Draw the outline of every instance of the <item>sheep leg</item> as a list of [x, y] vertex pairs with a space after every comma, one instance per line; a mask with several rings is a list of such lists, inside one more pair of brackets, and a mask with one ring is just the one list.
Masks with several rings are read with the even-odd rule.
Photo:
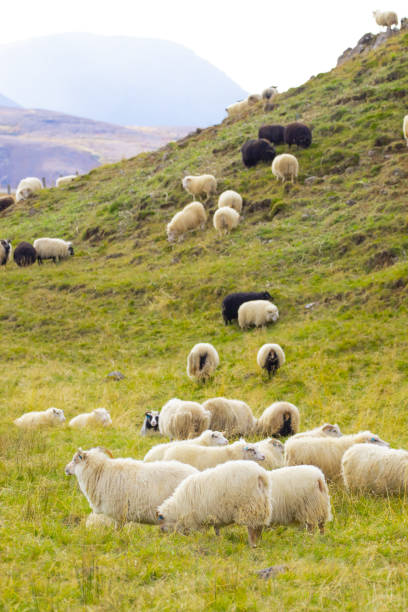
[[324, 535], [325, 531], [325, 525], [324, 521], [320, 521], [318, 524], [319, 530], [321, 535]]
[[219, 527], [214, 525], [214, 531], [216, 536], [219, 536], [220, 535], [220, 531]]
[[248, 542], [250, 547], [255, 548], [257, 545], [257, 543], [262, 534], [263, 527], [262, 526], [253, 528], [248, 526]]

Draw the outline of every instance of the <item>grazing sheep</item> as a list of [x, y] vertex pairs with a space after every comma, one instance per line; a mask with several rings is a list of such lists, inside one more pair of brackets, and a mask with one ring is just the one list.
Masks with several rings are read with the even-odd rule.
[[275, 96], [278, 92], [278, 90], [276, 86], [271, 86], [262, 91], [262, 98], [265, 100], [269, 100]]
[[240, 220], [240, 216], [238, 212], [232, 208], [225, 206], [225, 207], [217, 209], [214, 215], [213, 219], [213, 223], [214, 227], [221, 235], [229, 233], [233, 229], [238, 226]]
[[408, 148], [408, 115], [405, 115], [403, 121], [403, 134], [406, 141], [407, 146]]
[[94, 448], [87, 451], [80, 449], [76, 452], [72, 460], [65, 468], [65, 474], [76, 476], [81, 490], [94, 513], [105, 515], [122, 524], [128, 521], [151, 524], [157, 524], [156, 511], [157, 507], [173, 493], [178, 484], [187, 477], [197, 472], [190, 466], [173, 461], [169, 462], [158, 462], [146, 463], [129, 458], [112, 459], [102, 448]]
[[4, 211], [15, 203], [14, 197], [10, 195], [8, 196], [0, 197], [0, 212]]
[[276, 322], [279, 317], [279, 312], [277, 306], [266, 300], [255, 300], [253, 301], [245, 302], [238, 308], [238, 324], [243, 329], [252, 326], [260, 327], [265, 325], [270, 322]]
[[285, 127], [277, 124], [271, 125], [265, 125], [260, 127], [258, 133], [258, 139], [265, 139], [272, 143], [272, 144], [279, 145], [284, 143], [284, 133]]
[[199, 381], [206, 381], [215, 371], [219, 364], [219, 355], [215, 348], [210, 343], [197, 343], [191, 350], [187, 358], [187, 374], [190, 379], [195, 379]]
[[184, 207], [183, 210], [176, 213], [167, 225], [166, 230], [169, 242], [182, 241], [185, 233], [199, 228], [204, 229], [207, 218], [207, 214], [203, 205], [199, 202], [192, 202]]
[[159, 429], [161, 434], [170, 438], [170, 439], [183, 440], [199, 435], [210, 427], [211, 414], [207, 411], [197, 402], [184, 401], [177, 398], [173, 398], [164, 405], [160, 413], [159, 422]]
[[339, 438], [333, 437], [313, 437], [291, 438], [285, 442], [285, 461], [287, 465], [314, 465], [320, 468], [328, 479], [335, 481], [341, 479], [341, 461], [344, 454], [349, 448], [355, 444], [362, 443], [376, 444], [384, 446], [388, 446], [388, 444], [369, 431], [365, 431], [352, 435], [345, 435]]
[[65, 176], [59, 177], [56, 181], [56, 187], [60, 187], [71, 182], [77, 178], [78, 178], [77, 175], [67, 175]]
[[293, 438], [310, 437], [318, 437], [327, 436], [340, 437], [343, 435], [338, 425], [336, 424], [333, 425], [328, 423], [326, 423], [319, 427], [303, 432], [296, 434]]
[[227, 207], [233, 208], [237, 213], [241, 213], [242, 210], [243, 200], [241, 195], [235, 191], [231, 190], [226, 190], [219, 196], [218, 203], [218, 208]]
[[275, 374], [278, 368], [280, 368], [285, 362], [285, 354], [282, 348], [277, 344], [264, 344], [259, 350], [257, 356], [257, 362], [260, 367], [268, 372], [268, 376], [270, 379], [271, 374]]
[[144, 457], [144, 461], [158, 461], [163, 459], [165, 453], [169, 448], [173, 448], [177, 445], [186, 445], [184, 444], [203, 446], [223, 446], [228, 444], [228, 440], [220, 431], [206, 430], [198, 437], [186, 440], [166, 443], [156, 445], [150, 449]]
[[238, 460], [261, 461], [265, 461], [265, 455], [259, 450], [255, 444], [249, 444], [243, 439], [241, 439], [228, 446], [212, 447], [205, 447], [189, 444], [172, 446], [165, 451], [163, 459], [167, 461], [174, 460], [191, 465], [201, 471], [229, 461]]
[[19, 183], [17, 187], [16, 194], [16, 202], [21, 202], [19, 201], [25, 200], [29, 197], [42, 189], [43, 187], [41, 180], [35, 177], [29, 177], [22, 179]]
[[310, 531], [318, 527], [323, 535], [325, 523], [332, 520], [330, 498], [324, 475], [321, 470], [313, 466], [308, 466], [284, 467], [271, 471], [268, 475], [271, 488], [272, 514], [270, 525], [288, 525], [292, 523], [298, 523], [307, 527]]
[[161, 530], [165, 532], [175, 530], [186, 533], [213, 525], [218, 534], [218, 528], [232, 524], [245, 525], [248, 529], [249, 546], [255, 547], [262, 532], [262, 528], [270, 523], [271, 515], [271, 504], [270, 483], [268, 475], [264, 469], [252, 462], [234, 461], [204, 471], [187, 478], [158, 509], [158, 519]]
[[224, 431], [227, 436], [244, 435], [251, 435], [255, 429], [256, 421], [250, 408], [244, 401], [229, 399], [222, 397], [216, 397], [205, 401], [202, 405], [204, 409], [211, 413], [211, 419], [210, 424], [211, 428]]
[[277, 401], [265, 409], [261, 416], [257, 422], [257, 432], [262, 435], [266, 435], [284, 437], [295, 434], [299, 430], [300, 416], [298, 408], [295, 405], [285, 401]]
[[222, 315], [226, 325], [232, 322], [233, 320], [238, 319], [238, 310], [241, 305], [246, 302], [258, 300], [272, 300], [272, 297], [268, 291], [264, 291], [262, 292], [240, 292], [229, 294], [223, 299], [222, 306]]
[[388, 28], [386, 29], [391, 29], [391, 26], [394, 25], [398, 26], [398, 17], [396, 13], [392, 11], [387, 11], [383, 12], [379, 10], [372, 11], [376, 22], [380, 26], [384, 26]]
[[29, 243], [24, 241], [19, 243], [15, 249], [13, 254], [13, 258], [15, 262], [18, 266], [23, 267], [31, 265], [35, 263], [37, 256], [36, 249]]
[[207, 200], [211, 194], [216, 193], [217, 186], [217, 182], [216, 178], [212, 175], [208, 174], [193, 176], [187, 176], [182, 179], [182, 185], [184, 189], [194, 197], [196, 197], [201, 194], [205, 194]]
[[255, 445], [265, 457], [265, 459], [262, 463], [262, 467], [265, 469], [271, 470], [282, 467], [284, 464], [284, 445], [280, 441], [275, 438], [269, 438], [259, 441]]
[[23, 428], [34, 428], [46, 426], [59, 426], [65, 422], [65, 418], [63, 410], [52, 407], [44, 411], [35, 411], [23, 414], [23, 415], [15, 420], [13, 424]]
[[311, 145], [312, 141], [312, 135], [311, 130], [304, 124], [297, 122], [286, 125], [284, 132], [284, 140], [286, 144], [288, 144], [289, 148], [294, 144], [302, 148], [307, 148]]
[[276, 156], [272, 163], [272, 172], [275, 177], [280, 181], [284, 182], [289, 178], [293, 184], [296, 178], [297, 178], [299, 170], [299, 165], [296, 157], [290, 154], [283, 154]]
[[56, 238], [39, 238], [34, 241], [33, 245], [36, 251], [38, 263], [40, 266], [45, 259], [52, 259], [56, 263], [62, 259], [69, 257], [74, 255], [74, 250], [71, 242]]
[[392, 449], [370, 444], [355, 444], [344, 453], [342, 460], [342, 474], [345, 486], [349, 490], [359, 492], [370, 492], [378, 495], [399, 494], [406, 494], [408, 487], [408, 451], [401, 449]]
[[86, 413], [78, 415], [70, 420], [69, 427], [76, 428], [82, 428], [100, 426], [106, 427], [111, 425], [112, 421], [109, 412], [104, 408], [97, 408], [90, 413]]
[[225, 109], [227, 112], [229, 117], [241, 114], [243, 111], [247, 110], [249, 106], [248, 101], [248, 99], [244, 99], [246, 100], [239, 101], [230, 105]]
[[259, 161], [270, 162], [275, 158], [276, 152], [270, 143], [270, 142], [264, 139], [250, 139], [243, 144], [241, 148], [242, 159], [245, 166], [248, 168], [255, 166]]
[[6, 265], [9, 260], [10, 260], [12, 252], [12, 247], [11, 242], [12, 241], [4, 239], [0, 240], [0, 265]]
[[140, 432], [142, 436], [155, 433], [159, 433], [159, 411], [152, 411], [150, 410], [145, 412], [145, 418]]

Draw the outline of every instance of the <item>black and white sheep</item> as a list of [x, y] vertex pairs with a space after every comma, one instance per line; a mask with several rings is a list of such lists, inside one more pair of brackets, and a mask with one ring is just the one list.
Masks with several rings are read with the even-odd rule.
[[12, 251], [11, 241], [9, 240], [2, 239], [1, 241], [0, 239], [0, 265], [6, 265], [9, 260], [10, 260]]
[[278, 92], [278, 90], [276, 86], [271, 86], [262, 91], [262, 97], [263, 99], [268, 101], [275, 96]]
[[30, 243], [23, 241], [17, 245], [14, 251], [13, 256], [15, 262], [18, 266], [23, 267], [31, 265], [35, 263], [37, 256], [36, 250]]
[[285, 354], [282, 348], [277, 344], [264, 344], [259, 350], [257, 356], [257, 362], [260, 367], [268, 372], [268, 376], [270, 379], [271, 374], [275, 374], [278, 369], [285, 363]]
[[37, 254], [37, 258], [39, 266], [46, 259], [52, 259], [56, 263], [60, 260], [74, 255], [74, 250], [71, 242], [56, 238], [45, 238], [36, 239], [33, 244]]
[[145, 416], [143, 424], [140, 432], [142, 436], [154, 433], [159, 433], [159, 412], [150, 410], [145, 412]]
[[264, 435], [276, 436], [283, 437], [295, 434], [299, 431], [300, 416], [298, 408], [295, 405], [285, 401], [277, 401], [265, 409], [263, 413], [257, 422], [257, 430], [259, 434]]
[[243, 144], [241, 148], [242, 159], [245, 166], [248, 168], [255, 166], [260, 161], [266, 162], [271, 161], [275, 158], [276, 152], [270, 142], [264, 139], [250, 139]]
[[256, 300], [272, 300], [272, 297], [269, 292], [265, 291], [261, 292], [238, 292], [229, 294], [223, 299], [222, 306], [222, 315], [226, 325], [238, 319], [238, 309], [243, 303]]
[[283, 125], [273, 124], [271, 125], [265, 125], [260, 127], [258, 133], [258, 138], [267, 140], [271, 143], [277, 145], [284, 144], [284, 133], [285, 129]]
[[284, 142], [290, 146], [294, 144], [302, 148], [307, 148], [311, 145], [312, 141], [312, 134], [310, 129], [305, 125], [298, 122], [294, 122], [289, 124], [285, 127], [284, 134]]
[[204, 382], [214, 373], [220, 362], [218, 353], [214, 346], [209, 343], [197, 343], [191, 350], [187, 358], [187, 374], [189, 378], [193, 380], [204, 381]]

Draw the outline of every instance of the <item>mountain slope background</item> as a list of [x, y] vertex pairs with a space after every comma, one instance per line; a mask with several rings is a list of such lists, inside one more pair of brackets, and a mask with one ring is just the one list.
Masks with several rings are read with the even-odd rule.
[[[396, 447], [408, 447], [406, 407], [408, 362], [407, 317], [408, 269], [407, 204], [408, 150], [400, 132], [408, 96], [408, 33], [401, 32], [380, 47], [279, 96], [275, 110], [267, 116], [259, 109], [209, 128], [154, 152], [94, 170], [63, 189], [43, 191], [38, 197], [1, 214], [2, 233], [15, 243], [48, 234], [74, 240], [76, 256], [63, 264], [19, 269], [12, 264], [2, 270], [0, 348], [5, 370], [1, 381], [0, 436], [1, 602], [14, 609], [89, 608], [97, 609], [260, 610], [274, 606], [288, 610], [403, 610], [407, 608], [406, 569], [408, 525], [405, 499], [349, 495], [338, 485], [330, 485], [334, 518], [325, 536], [311, 535], [295, 527], [279, 527], [265, 533], [258, 549], [248, 550], [244, 528], [225, 528], [218, 539], [211, 530], [199, 534], [161, 536], [155, 526], [86, 532], [83, 521], [90, 508], [74, 481], [64, 476], [64, 467], [77, 449], [103, 445], [116, 455], [140, 458], [157, 441], [138, 436], [145, 409], [159, 409], [171, 396], [200, 401], [219, 395], [245, 400], [257, 416], [275, 400], [286, 399], [300, 407], [303, 430], [324, 422], [337, 422], [346, 434], [368, 428]], [[204, 232], [191, 233], [183, 244], [169, 245], [164, 226], [190, 199], [180, 186], [183, 174], [213, 172], [219, 180], [219, 191], [233, 187], [245, 197], [243, 221], [234, 233], [222, 239], [215, 234], [210, 219]], [[287, 123], [297, 118], [314, 127], [311, 149], [294, 151], [300, 162], [299, 183], [284, 187], [273, 179], [269, 164], [244, 170], [238, 149], [265, 122]], [[281, 314], [276, 326], [246, 332], [222, 323], [220, 303], [229, 291], [268, 288]], [[33, 433], [16, 431], [11, 421], [25, 411], [50, 407], [64, 408], [67, 418], [102, 405], [110, 409], [115, 427], [103, 432], [61, 430]], [[186, 356], [194, 343], [211, 341], [219, 352], [222, 364], [206, 386], [193, 384], [185, 375]], [[269, 383], [256, 367], [257, 349], [265, 342], [278, 342], [285, 350], [287, 363]], [[260, 580], [255, 571], [284, 563], [286, 572], [269, 581]], [[109, 371], [121, 370], [127, 378], [117, 384], [104, 379]], [[215, 198], [206, 205], [212, 216], [217, 203]]]
[[9, 98], [1, 94], [0, 95], [0, 107], [5, 107], [18, 108], [21, 106]]

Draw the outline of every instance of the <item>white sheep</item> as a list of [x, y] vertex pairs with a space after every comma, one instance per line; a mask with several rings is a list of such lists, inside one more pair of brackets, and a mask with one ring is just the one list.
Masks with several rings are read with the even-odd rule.
[[214, 347], [214, 346], [208, 343], [197, 343], [191, 350], [187, 358], [187, 374], [190, 379], [195, 379], [199, 381], [205, 381], [214, 373], [220, 362], [218, 353]]
[[218, 208], [227, 207], [233, 208], [237, 213], [241, 213], [243, 204], [243, 200], [240, 194], [233, 190], [226, 190], [219, 196], [218, 203]]
[[74, 428], [82, 428], [100, 426], [106, 427], [111, 425], [112, 421], [109, 412], [104, 408], [97, 408], [91, 412], [78, 415], [70, 420], [69, 427]]
[[262, 98], [265, 100], [269, 100], [273, 98], [278, 92], [278, 90], [276, 86], [272, 86], [267, 88], [262, 92]]
[[314, 465], [320, 468], [324, 473], [326, 478], [337, 482], [341, 477], [341, 461], [344, 454], [349, 448], [355, 444], [362, 443], [376, 444], [385, 446], [389, 445], [376, 435], [369, 431], [364, 431], [356, 434], [343, 436], [338, 438], [334, 437], [315, 437], [289, 438], [285, 444], [285, 463], [288, 465]]
[[248, 109], [249, 105], [248, 103], [248, 99], [244, 99], [246, 100], [239, 101], [230, 105], [225, 109], [227, 112], [229, 117], [241, 114], [243, 112]]
[[78, 178], [77, 175], [68, 175], [64, 176], [57, 178], [56, 183], [56, 187], [60, 187], [71, 182], [77, 178]]
[[248, 528], [249, 546], [256, 546], [258, 540], [262, 533], [263, 527], [269, 524], [271, 517], [271, 503], [270, 484], [268, 473], [262, 468], [253, 462], [235, 461], [224, 464], [189, 477], [178, 486], [171, 497], [164, 502], [158, 509], [158, 519], [161, 530], [165, 532], [175, 530], [185, 533], [212, 525], [217, 531], [221, 527], [233, 524], [244, 525]]
[[177, 445], [191, 444], [201, 446], [223, 446], [228, 444], [228, 440], [220, 431], [206, 430], [199, 436], [191, 439], [160, 444], [153, 446], [147, 453], [144, 458], [144, 461], [157, 461], [162, 460], [167, 449], [173, 448]]
[[233, 229], [237, 227], [240, 221], [240, 216], [238, 212], [232, 208], [225, 206], [224, 207], [217, 209], [213, 217], [213, 224], [214, 228], [218, 231], [220, 235], [229, 233]]
[[181, 400], [177, 398], [173, 398], [166, 403], [161, 410], [159, 417], [159, 430], [161, 434], [172, 439], [182, 440], [196, 436], [209, 428], [210, 424], [211, 414], [200, 405], [200, 403]]
[[23, 415], [15, 420], [14, 424], [22, 428], [33, 428], [51, 426], [57, 426], [61, 425], [65, 422], [65, 418], [63, 410], [52, 407], [44, 411], [35, 411], [23, 414]]
[[194, 197], [196, 197], [204, 193], [207, 201], [210, 195], [216, 192], [217, 186], [217, 182], [216, 178], [212, 175], [208, 174], [193, 176], [191, 175], [187, 176], [182, 179], [182, 185], [184, 189]]
[[283, 437], [297, 433], [299, 429], [300, 417], [298, 408], [292, 403], [284, 401], [277, 401], [266, 408], [257, 422], [257, 432], [262, 435], [279, 436], [283, 436]]
[[11, 258], [12, 252], [12, 248], [11, 241], [2, 239], [1, 241], [0, 239], [0, 265], [6, 265], [7, 263]]
[[321, 426], [317, 427], [313, 429], [298, 433], [292, 437], [294, 438], [309, 437], [309, 436], [316, 437], [328, 436], [339, 437], [343, 435], [338, 425], [326, 423]]
[[264, 461], [262, 461], [262, 467], [266, 469], [271, 470], [282, 467], [284, 464], [284, 445], [280, 441], [275, 438], [267, 438], [269, 439], [262, 440], [255, 443], [255, 445], [265, 457]]
[[324, 475], [321, 470], [316, 467], [309, 465], [305, 466], [285, 467], [271, 471], [268, 475], [271, 487], [272, 513], [270, 525], [288, 525], [292, 523], [298, 523], [307, 527], [310, 531], [318, 527], [323, 535], [325, 523], [332, 520], [330, 498]]
[[211, 428], [223, 431], [228, 436], [242, 435], [244, 436], [252, 434], [257, 424], [250, 407], [244, 402], [240, 400], [229, 399], [222, 397], [215, 397], [207, 400], [202, 404], [203, 408], [211, 413], [211, 419], [210, 424]]
[[283, 182], [285, 182], [288, 178], [293, 183], [296, 178], [297, 178], [299, 170], [299, 165], [298, 161], [295, 156], [285, 153], [279, 155], [275, 157], [272, 163], [272, 172], [275, 177]]
[[267, 300], [255, 300], [242, 303], [238, 310], [238, 324], [243, 329], [252, 326], [260, 327], [265, 325], [270, 322], [276, 322], [279, 317], [279, 313], [278, 308], [274, 304]]
[[41, 180], [35, 177], [29, 177], [22, 179], [19, 183], [17, 187], [16, 194], [16, 202], [25, 200], [29, 197], [42, 189], [43, 187]]
[[385, 495], [397, 493], [406, 494], [408, 487], [408, 451], [401, 449], [392, 449], [371, 444], [356, 444], [345, 452], [342, 459], [342, 474], [345, 486], [349, 490], [359, 492], [371, 492], [378, 495]]
[[405, 115], [403, 121], [403, 134], [406, 141], [407, 146], [408, 148], [408, 115]]
[[40, 265], [44, 259], [52, 259], [55, 263], [62, 259], [75, 255], [72, 243], [58, 238], [39, 238], [34, 241], [33, 245], [37, 253], [37, 260]]
[[121, 524], [129, 521], [142, 523], [153, 524], [157, 523], [156, 510], [159, 505], [170, 496], [181, 481], [197, 471], [190, 466], [173, 461], [146, 463], [129, 458], [112, 459], [102, 448], [96, 448], [86, 451], [79, 449], [65, 469], [66, 475], [76, 475], [79, 486], [94, 513], [106, 515]]
[[166, 230], [169, 242], [181, 241], [184, 239], [184, 235], [188, 232], [199, 228], [204, 229], [207, 218], [207, 214], [203, 205], [199, 202], [192, 202], [184, 207], [182, 210], [175, 214], [171, 220], [167, 225]]
[[259, 350], [257, 354], [257, 362], [259, 366], [267, 371], [269, 377], [277, 371], [285, 362], [285, 354], [283, 350], [279, 344], [264, 344]]
[[392, 24], [398, 26], [398, 17], [396, 13], [392, 11], [387, 11], [383, 12], [379, 10], [376, 10], [372, 12], [376, 22], [380, 26], [384, 26], [388, 28], [386, 29], [391, 29]]
[[248, 106], [249, 105], [253, 105], [261, 101], [262, 100], [262, 96], [259, 94], [250, 94], [247, 99]]
[[180, 445], [168, 448], [164, 454], [164, 461], [174, 460], [191, 465], [201, 471], [229, 461], [238, 460], [265, 461], [265, 455], [258, 449], [256, 445], [247, 443], [244, 439], [240, 439], [232, 444], [220, 447], [204, 447], [190, 444]]

